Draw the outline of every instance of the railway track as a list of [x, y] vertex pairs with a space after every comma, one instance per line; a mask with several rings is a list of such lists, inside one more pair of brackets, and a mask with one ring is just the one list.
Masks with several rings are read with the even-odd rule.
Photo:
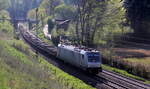
[[119, 80], [120, 81], [115, 81], [117, 82], [121, 81], [120, 84], [122, 84], [123, 86], [123, 84], [133, 89], [150, 89], [150, 85], [148, 84], [146, 84], [142, 82], [135, 79], [130, 78], [119, 74], [117, 73], [106, 70], [103, 70], [103, 71], [102, 75], [105, 76], [109, 76], [111, 78]]
[[[74, 72], [72, 71], [74, 67], [70, 66], [72, 67], [69, 67], [70, 69], [66, 69], [67, 71], [65, 72], [70, 72], [68, 73], [76, 77], [77, 77], [82, 80], [89, 84], [90, 84], [98, 89], [150, 89], [150, 85], [145, 84], [136, 80], [126, 77], [113, 73], [115, 72], [106, 71], [108, 70], [103, 70], [103, 72], [98, 74], [99, 75], [94, 75], [88, 74], [82, 71], [75, 68], [76, 72], [80, 74], [74, 74]], [[22, 27], [20, 31], [21, 34], [25, 41], [32, 46], [34, 46], [35, 49], [39, 51], [41, 51], [45, 53], [45, 52], [51, 55], [52, 56], [56, 55], [56, 47], [48, 45], [48, 44], [39, 39], [34, 35], [32, 34], [28, 31]], [[66, 66], [66, 68], [68, 68], [68, 65], [61, 63], [61, 65]], [[54, 65], [60, 68], [61, 68], [61, 67], [57, 65], [57, 63], [54, 63]], [[59, 61], [58, 59], [57, 62]], [[56, 62], [56, 60], [54, 61]]]
[[111, 80], [104, 78], [105, 77], [95, 75], [93, 78], [98, 81], [99, 81], [108, 86], [112, 89], [127, 89], [129, 88], [125, 86]]

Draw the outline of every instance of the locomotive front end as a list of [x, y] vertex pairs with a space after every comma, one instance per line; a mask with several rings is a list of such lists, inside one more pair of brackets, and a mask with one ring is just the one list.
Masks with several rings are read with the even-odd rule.
[[86, 54], [88, 63], [87, 61], [88, 65], [88, 66], [87, 70], [91, 73], [96, 73], [96, 74], [102, 71], [101, 65], [102, 63], [102, 59], [100, 54], [97, 50], [96, 52], [87, 52]]

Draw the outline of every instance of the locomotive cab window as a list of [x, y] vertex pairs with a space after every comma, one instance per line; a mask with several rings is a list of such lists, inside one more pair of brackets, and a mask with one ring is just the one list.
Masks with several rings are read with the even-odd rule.
[[87, 53], [88, 61], [89, 62], [100, 62], [100, 54], [98, 53]]

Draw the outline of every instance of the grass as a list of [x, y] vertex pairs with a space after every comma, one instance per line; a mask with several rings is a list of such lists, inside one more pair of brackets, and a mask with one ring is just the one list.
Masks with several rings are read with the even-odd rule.
[[70, 76], [66, 73], [65, 73], [61, 70], [55, 67], [51, 64], [50, 65], [47, 61], [40, 59], [39, 58], [40, 63], [44, 65], [50, 70], [51, 70], [56, 77], [59, 81], [61, 83], [65, 86], [67, 86], [67, 89], [96, 89], [91, 87], [91, 86], [84, 84], [84, 82], [72, 76]]
[[[55, 88], [55, 87], [52, 86], [52, 84], [59, 86], [55, 81], [49, 78], [45, 79], [38, 78], [34, 76], [31, 74], [26, 73], [24, 72], [20, 72], [17, 70], [11, 67], [7, 64], [6, 63], [1, 61], [0, 64], [0, 71], [1, 69], [0, 76], [0, 89], [38, 89], [49, 88], [47, 89]], [[47, 81], [51, 81], [52, 82], [47, 82]], [[57, 89], [62, 89], [60, 88], [56, 88]], [[52, 83], [53, 82], [55, 83]]]
[[[0, 78], [2, 81], [1, 80], [2, 89], [8, 89], [8, 87], [12, 87], [11, 88], [13, 87], [9, 85], [8, 84], [11, 78], [17, 78], [17, 80], [12, 79], [18, 84], [16, 86], [12, 86], [15, 87], [12, 89], [24, 89], [21, 87], [25, 86], [25, 88], [30, 89], [43, 89], [40, 87], [44, 87], [49, 89], [53, 86], [49, 86], [54, 84], [49, 81], [52, 81], [54, 79], [55, 81], [59, 81], [55, 84], [59, 84], [56, 86], [63, 86], [63, 88], [56, 88], [59, 89], [95, 89], [88, 85], [87, 85], [82, 81], [76, 78], [65, 73], [61, 70], [55, 67], [51, 64], [50, 64], [45, 60], [41, 57], [38, 58], [38, 60], [36, 59], [28, 59], [28, 56], [20, 52], [16, 49], [14, 48], [10, 45], [6, 44], [6, 42], [0, 41], [0, 55], [1, 59], [0, 62], [4, 65], [1, 65], [2, 70], [1, 68], [0, 70], [5, 74], [1, 74], [2, 77]], [[26, 82], [26, 78], [30, 80], [31, 80], [31, 84], [27, 83]], [[38, 87], [36, 84], [36, 83], [40, 85]], [[33, 57], [34, 58], [35, 55], [32, 55]], [[5, 76], [3, 75], [7, 75], [7, 77]], [[48, 86], [47, 84], [48, 82], [49, 84]], [[40, 82], [35, 82], [38, 81]], [[5, 55], [6, 54], [8, 55]], [[47, 80], [48, 79], [50, 80]], [[22, 85], [23, 84], [25, 85]], [[17, 88], [18, 87], [20, 88]]]
[[13, 40], [8, 41], [9, 44], [16, 49], [24, 53], [29, 56], [32, 54], [33, 55], [31, 51], [29, 46], [25, 44], [25, 42], [24, 41], [16, 40], [15, 39]]
[[131, 74], [124, 70], [119, 69], [114, 67], [111, 67], [107, 65], [102, 65], [103, 68], [107, 70], [113, 71], [128, 77], [136, 79], [144, 82], [148, 84], [150, 84], [150, 81], [145, 79]]
[[0, 76], [0, 89], [26, 89], [24, 88], [31, 89], [36, 89], [36, 87], [33, 85], [37, 83], [37, 88], [38, 88], [42, 88], [38, 86], [43, 86], [44, 88], [45, 84], [41, 85], [40, 82], [40, 80], [36, 79], [38, 78], [35, 78], [31, 75], [21, 72], [17, 71], [16, 69], [12, 68], [4, 62], [1, 61], [0, 66], [0, 71], [1, 69]]
[[28, 60], [27, 56], [22, 53], [18, 51], [14, 48], [10, 46], [6, 43], [4, 41], [0, 41], [1, 49], [2, 52], [1, 52], [0, 56], [3, 57], [12, 56], [16, 58], [16, 59], [20, 59], [20, 61], [22, 61], [24, 63], [28, 64], [32, 64], [32, 62]]
[[144, 58], [125, 58], [124, 60], [134, 63], [139, 63], [144, 64], [148, 66], [150, 66], [150, 57], [146, 57]]
[[[58, 83], [56, 79], [52, 79], [51, 77], [53, 77], [51, 73], [52, 72], [47, 72], [46, 68], [45, 70], [42, 64], [41, 66], [40, 63], [34, 59], [36, 57], [32, 57], [32, 59], [29, 59], [29, 57], [11, 46], [8, 44], [5, 43], [7, 42], [0, 41], [0, 56], [1, 60], [0, 61], [1, 65], [0, 69], [1, 71], [0, 76], [1, 74], [0, 81], [1, 79], [0, 83], [2, 88], [0, 89], [10, 89], [8, 88], [17, 89], [41, 89], [46, 88], [50, 89], [52, 88], [61, 89], [62, 85], [59, 83]], [[11, 80], [17, 84], [13, 85], [15, 84], [11, 84], [14, 86], [9, 85], [9, 84]]]

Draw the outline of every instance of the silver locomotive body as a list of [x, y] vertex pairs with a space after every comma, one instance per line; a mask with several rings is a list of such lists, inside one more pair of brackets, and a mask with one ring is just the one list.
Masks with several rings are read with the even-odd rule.
[[59, 44], [57, 50], [57, 57], [65, 62], [66, 62], [77, 67], [87, 71], [91, 73], [98, 73], [100, 70], [100, 72], [102, 71], [101, 64], [102, 64], [101, 60], [101, 56], [99, 52], [97, 51], [92, 50], [92, 51], [87, 50], [83, 49], [81, 49], [77, 47], [71, 45], [67, 45]]

